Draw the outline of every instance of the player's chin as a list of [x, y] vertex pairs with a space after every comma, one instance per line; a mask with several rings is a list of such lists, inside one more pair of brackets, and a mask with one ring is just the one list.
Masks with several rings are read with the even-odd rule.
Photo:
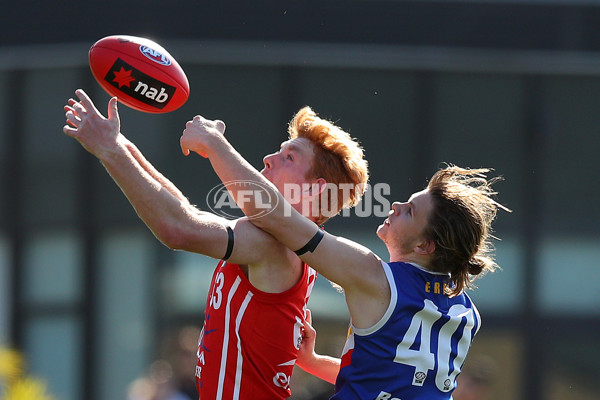
[[262, 174], [266, 179], [272, 183], [273, 183], [272, 179], [269, 173], [268, 174], [266, 169], [262, 169], [260, 172], [260, 174]]
[[381, 239], [383, 240], [384, 233], [387, 227], [388, 226], [384, 223], [383, 223], [379, 225], [376, 231], [377, 236]]

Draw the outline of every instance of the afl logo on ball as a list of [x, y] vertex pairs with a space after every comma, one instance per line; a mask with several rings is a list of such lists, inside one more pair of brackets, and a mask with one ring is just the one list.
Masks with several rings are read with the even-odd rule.
[[155, 62], [162, 65], [167, 66], [171, 65], [171, 61], [168, 57], [161, 53], [149, 47], [145, 46], [141, 45], [143, 46], [140, 46], [140, 52], [146, 56], [146, 57]]

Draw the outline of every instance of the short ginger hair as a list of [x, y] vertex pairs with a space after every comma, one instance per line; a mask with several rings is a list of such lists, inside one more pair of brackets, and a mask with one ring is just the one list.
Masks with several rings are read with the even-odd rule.
[[[309, 140], [312, 144], [315, 152], [310, 172], [314, 178], [323, 178], [326, 182], [338, 185], [337, 198], [342, 200], [332, 205], [332, 196], [328, 196], [328, 210], [335, 209], [336, 213], [346, 207], [352, 207], [358, 204], [367, 187], [369, 177], [368, 164], [364, 156], [364, 152], [358, 141], [354, 139], [345, 131], [332, 122], [318, 116], [310, 107], [306, 106], [298, 111], [288, 125], [289, 139], [302, 138]], [[317, 223], [321, 224], [329, 218], [322, 215]], [[341, 184], [345, 184], [350, 190], [344, 190]]]

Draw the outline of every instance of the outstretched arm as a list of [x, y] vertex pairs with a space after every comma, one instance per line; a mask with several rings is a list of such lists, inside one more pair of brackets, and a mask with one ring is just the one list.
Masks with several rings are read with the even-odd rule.
[[[191, 151], [207, 155], [212, 165], [222, 182], [243, 181], [257, 182], [249, 190], [248, 186], [231, 184], [227, 186], [239, 206], [255, 225], [268, 232], [292, 250], [302, 249], [320, 229], [317, 225], [294, 210], [286, 201], [277, 188], [248, 163], [228, 142], [223, 135], [225, 127], [222, 121], [211, 121], [198, 116], [187, 123], [181, 139], [182, 150], [186, 155]], [[301, 258], [327, 278], [343, 287], [346, 293], [346, 298], [353, 323], [358, 327], [369, 327], [383, 315], [390, 299], [390, 287], [378, 257], [368, 249], [352, 241], [325, 233], [319, 245], [311, 252], [304, 253]], [[269, 207], [269, 212], [265, 212], [265, 206]]]
[[185, 203], [189, 203], [188, 199], [183, 194], [172, 182], [165, 177], [146, 159], [138, 148], [131, 142], [124, 137], [123, 137], [125, 146], [131, 155], [144, 170], [155, 180], [159, 183], [175, 197]]
[[[63, 129], [64, 133], [76, 139], [85, 149], [98, 158], [130, 202], [138, 215], [160, 241], [170, 248], [192, 251], [218, 259], [224, 256], [227, 248], [228, 238], [226, 226], [232, 223], [211, 213], [203, 212], [194, 207], [175, 185], [154, 168], [137, 147], [121, 134], [119, 117], [116, 97], [109, 101], [107, 119], [100, 113], [85, 92], [77, 89], [76, 94], [79, 100], [70, 99], [65, 107], [67, 122]], [[236, 242], [234, 256], [242, 253], [243, 260], [250, 263], [255, 261], [248, 247], [241, 238], [254, 237], [253, 235], [237, 235], [240, 239]], [[234, 230], [243, 229], [247, 231], [248, 227], [241, 228], [241, 224], [233, 224]]]

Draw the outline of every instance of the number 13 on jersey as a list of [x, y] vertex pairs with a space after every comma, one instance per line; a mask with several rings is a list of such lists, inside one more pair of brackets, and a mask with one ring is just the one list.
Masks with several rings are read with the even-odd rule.
[[[413, 316], [410, 325], [403, 338], [403, 340], [397, 345], [395, 362], [415, 367], [412, 385], [417, 386], [422, 386], [430, 370], [437, 368], [435, 381], [438, 389], [444, 392], [448, 392], [454, 388], [456, 378], [460, 371], [470, 346], [472, 337], [472, 331], [475, 325], [475, 311], [459, 304], [453, 305], [448, 311], [449, 320], [436, 330], [433, 326], [443, 315], [432, 301], [425, 299], [423, 308]], [[452, 360], [452, 341], [462, 324], [462, 331], [458, 336], [455, 356]], [[437, 349], [432, 349], [432, 335], [437, 335]], [[452, 372], [450, 372], [450, 363], [452, 363]], [[420, 341], [418, 336], [420, 330]]]

